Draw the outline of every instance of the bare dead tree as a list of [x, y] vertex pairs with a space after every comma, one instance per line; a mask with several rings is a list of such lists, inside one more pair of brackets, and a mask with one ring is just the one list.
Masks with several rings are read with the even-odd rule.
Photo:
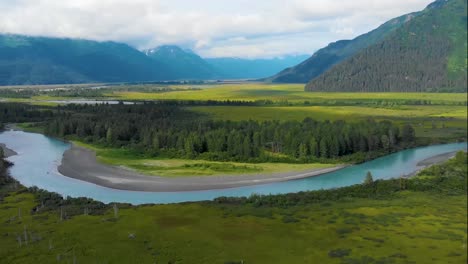
[[75, 253], [75, 249], [73, 247], [73, 264], [76, 264], [77, 262]]
[[113, 204], [114, 214], [114, 218], [118, 219], [118, 212], [119, 214], [118, 208], [116, 203]]
[[28, 244], [28, 240], [27, 229], [26, 225], [24, 225], [24, 241], [26, 246]]
[[21, 209], [19, 206], [18, 211], [18, 217], [21, 221], [21, 216], [22, 218], [21, 213]]
[[18, 244], [19, 242], [19, 247], [22, 247], [22, 242], [21, 235], [18, 235], [17, 238]]

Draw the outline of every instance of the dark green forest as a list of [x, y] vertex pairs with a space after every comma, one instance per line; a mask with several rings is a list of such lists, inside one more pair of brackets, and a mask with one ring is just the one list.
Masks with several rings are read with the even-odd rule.
[[437, 1], [432, 4], [419, 15], [388, 36], [383, 42], [373, 45], [340, 64], [336, 65], [327, 72], [313, 80], [306, 87], [306, 91], [330, 91], [337, 92], [341, 91], [364, 92], [467, 92], [467, 78], [466, 74], [467, 64], [467, 0], [449, 0], [447, 1]]
[[255, 121], [215, 121], [176, 105], [146, 103], [137, 105], [71, 105], [38, 109], [32, 106], [13, 104], [0, 104], [0, 119], [4, 122], [39, 122], [45, 120], [42, 125], [46, 134], [60, 138], [77, 139], [85, 142], [108, 147], [127, 147], [150, 156], [197, 158], [210, 160], [259, 162], [266, 161], [308, 162], [323, 159], [334, 159], [356, 155], [353, 159], [360, 159], [372, 152], [391, 152], [405, 145], [414, 144], [415, 130], [408, 124], [401, 128], [388, 121], [378, 122], [371, 120], [349, 123], [344, 121], [320, 122], [307, 118], [301, 122], [293, 121], [282, 122], [276, 121], [259, 122]]

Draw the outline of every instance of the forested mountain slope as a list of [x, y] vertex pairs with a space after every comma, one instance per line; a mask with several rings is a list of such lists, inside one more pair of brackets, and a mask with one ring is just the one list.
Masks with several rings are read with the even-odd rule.
[[438, 0], [430, 5], [418, 16], [402, 26], [379, 43], [369, 47], [347, 60], [335, 66], [322, 75], [308, 83], [306, 87], [306, 91], [344, 91], [367, 92], [391, 92], [452, 91], [467, 91], [467, 0]]
[[125, 44], [113, 42], [100, 42], [77, 39], [68, 39], [24, 36], [6, 34], [8, 35], [0, 35], [0, 85], [36, 84], [98, 82], [145, 81], [170, 79], [172, 75], [162, 64], [149, 58], [139, 51]]
[[391, 20], [372, 31], [359, 36], [352, 40], [341, 40], [330, 44], [326, 47], [319, 50], [311, 57], [298, 65], [284, 70], [274, 76], [267, 79], [267, 81], [275, 82], [294, 83], [306, 83], [324, 72], [334, 65], [352, 56], [363, 49], [381, 41], [390, 33], [419, 14], [420, 13], [411, 13]]

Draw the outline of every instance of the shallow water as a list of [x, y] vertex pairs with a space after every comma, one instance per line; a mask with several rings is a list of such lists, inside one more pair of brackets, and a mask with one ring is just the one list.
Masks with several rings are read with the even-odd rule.
[[11, 168], [11, 175], [27, 187], [35, 186], [52, 192], [56, 192], [64, 196], [77, 197], [87, 197], [107, 203], [118, 202], [135, 204], [158, 203], [175, 203], [179, 202], [209, 200], [222, 196], [248, 196], [255, 193], [260, 194], [278, 194], [312, 190], [336, 188], [361, 183], [368, 171], [372, 172], [374, 179], [387, 179], [409, 174], [419, 169], [417, 163], [423, 160], [436, 155], [454, 151], [467, 149], [467, 143], [459, 143], [431, 146], [402, 151], [368, 162], [346, 168], [342, 170], [311, 178], [261, 185], [228, 189], [203, 191], [155, 193], [115, 190], [63, 176], [57, 171], [57, 167], [61, 163], [62, 155], [71, 145], [39, 134], [17, 131], [7, 131], [0, 134], [0, 143], [4, 143], [19, 154], [8, 159], [16, 164]]
[[116, 105], [121, 103], [125, 105], [127, 105], [142, 104], [138, 102], [121, 101], [111, 100], [50, 100], [48, 101], [44, 101], [49, 103], [66, 104], [85, 104], [92, 105], [103, 104]]

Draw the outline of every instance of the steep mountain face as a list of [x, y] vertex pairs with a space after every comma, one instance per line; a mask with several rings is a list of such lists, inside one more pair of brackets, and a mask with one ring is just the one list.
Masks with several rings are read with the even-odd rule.
[[7, 34], [9, 35], [0, 35], [0, 85], [34, 84], [74, 83], [89, 82], [111, 82], [134, 81], [147, 81], [171, 79], [172, 73], [165, 68], [161, 63], [156, 62], [137, 50], [125, 44], [110, 42], [100, 42], [84, 40], [21, 36]]
[[269, 78], [265, 81], [291, 83], [306, 83], [324, 72], [334, 65], [352, 56], [358, 52], [370, 46], [383, 40], [386, 36], [405, 23], [418, 15], [418, 13], [412, 13], [391, 20], [387, 22], [371, 32], [364, 34], [352, 40], [341, 40], [330, 44], [326, 47], [317, 51], [313, 56], [298, 65], [294, 67], [288, 68]]
[[345, 91], [376, 92], [401, 91], [408, 92], [431, 91], [467, 91], [467, 0], [440, 0], [431, 4], [415, 18], [406, 23], [389, 35], [381, 42], [368, 47], [345, 61], [337, 65], [322, 75], [308, 83], [306, 87], [306, 91]]
[[253, 79], [264, 78], [272, 75], [285, 68], [296, 65], [309, 57], [308, 55], [300, 55], [296, 56], [287, 56], [282, 58], [262, 59], [251, 59], [229, 58], [209, 58], [205, 60], [217, 70], [223, 78], [232, 79]]
[[193, 52], [184, 50], [177, 46], [171, 45], [167, 45], [143, 51], [147, 56], [160, 63], [166, 65], [170, 71], [175, 74], [174, 79], [211, 79], [219, 77], [219, 75], [215, 68]]

